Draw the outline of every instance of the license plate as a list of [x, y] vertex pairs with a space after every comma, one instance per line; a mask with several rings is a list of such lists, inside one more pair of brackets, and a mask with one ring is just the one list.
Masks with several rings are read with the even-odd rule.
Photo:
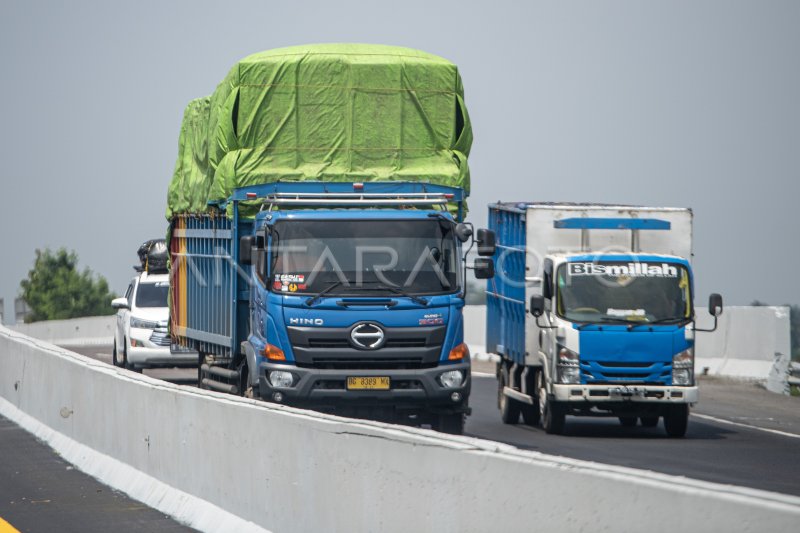
[[390, 377], [347, 377], [347, 390], [390, 390]]

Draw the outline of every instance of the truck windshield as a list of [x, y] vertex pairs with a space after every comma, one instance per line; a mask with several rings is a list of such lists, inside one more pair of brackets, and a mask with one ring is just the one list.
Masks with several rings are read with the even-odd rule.
[[135, 307], [147, 307], [151, 308], [168, 306], [168, 296], [169, 286], [168, 282], [158, 282], [154, 283], [140, 283], [137, 290]]
[[270, 288], [275, 292], [305, 294], [316, 294], [328, 288], [327, 294], [370, 296], [399, 294], [398, 289], [412, 295], [451, 293], [459, 291], [460, 275], [458, 246], [453, 232], [454, 224], [438, 217], [420, 220], [283, 220], [276, 223], [272, 232]]
[[570, 321], [587, 323], [620, 322], [633, 324], [642, 323], [678, 323], [689, 320], [692, 314], [689, 273], [683, 265], [663, 262], [573, 262], [560, 265], [557, 271], [557, 314]]

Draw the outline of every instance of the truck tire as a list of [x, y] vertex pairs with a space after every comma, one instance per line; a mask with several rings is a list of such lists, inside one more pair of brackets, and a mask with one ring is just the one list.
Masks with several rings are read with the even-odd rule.
[[532, 405], [521, 405], [521, 411], [522, 417], [525, 424], [531, 426], [538, 426], [540, 422], [540, 413], [539, 409], [538, 402], [536, 402]]
[[620, 422], [623, 427], [635, 427], [638, 421], [638, 418], [634, 416], [627, 416], [623, 417], [618, 417]]
[[664, 418], [664, 424], [667, 435], [674, 438], [684, 436], [687, 430], [688, 422], [689, 408], [687, 404], [681, 404], [677, 405], [671, 406]]
[[546, 433], [551, 434], [562, 434], [564, 430], [566, 414], [562, 406], [557, 403], [548, 401], [547, 396], [546, 388], [544, 384], [544, 373], [542, 371], [537, 373], [536, 380], [539, 397], [538, 399], [540, 414], [541, 424]]
[[462, 435], [464, 430], [466, 416], [462, 413], [452, 413], [450, 414], [440, 414], [437, 421], [434, 425], [434, 429], [443, 433], [457, 435]]
[[500, 378], [498, 381], [498, 404], [503, 423], [512, 425], [518, 423], [521, 409], [520, 407], [520, 403], [513, 399], [506, 396], [503, 391], [507, 383], [507, 370], [504, 369], [500, 374]]
[[202, 351], [198, 351], [197, 386], [200, 390], [205, 388], [202, 382], [204, 376], [203, 375], [202, 366], [205, 361], [205, 355]]
[[640, 421], [642, 426], [645, 427], [653, 427], [657, 426], [659, 421], [659, 417], [657, 416], [650, 416], [646, 417], [640, 417]]

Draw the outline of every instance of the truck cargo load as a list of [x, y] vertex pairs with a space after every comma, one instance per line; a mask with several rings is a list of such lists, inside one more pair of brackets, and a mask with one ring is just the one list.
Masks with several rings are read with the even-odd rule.
[[236, 64], [210, 97], [193, 101], [187, 106], [181, 131], [180, 152], [168, 198], [167, 219], [176, 214], [207, 212], [208, 203], [225, 202], [236, 188], [282, 181], [327, 181], [350, 182], [383, 181], [421, 182], [456, 187], [469, 192], [468, 156], [472, 141], [472, 130], [463, 97], [463, 87], [457, 67], [445, 59], [420, 51], [393, 46], [350, 44], [325, 44], [289, 47], [250, 55]]

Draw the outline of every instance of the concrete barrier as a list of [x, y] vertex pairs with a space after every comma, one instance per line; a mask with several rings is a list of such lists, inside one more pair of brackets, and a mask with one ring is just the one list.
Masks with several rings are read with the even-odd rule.
[[[724, 308], [724, 313], [719, 319], [718, 330], [712, 333], [696, 333], [696, 372], [712, 375], [764, 381], [767, 389], [773, 392], [788, 394], [789, 363], [791, 359], [790, 342], [790, 311], [788, 307], [780, 306], [733, 306]], [[709, 328], [713, 325], [713, 321], [705, 311], [699, 311], [698, 327]]]
[[650, 531], [792, 530], [800, 519], [800, 498], [773, 493], [545, 455], [487, 441], [463, 437], [448, 437], [426, 430], [351, 420], [168, 384], [107, 365], [0, 327], [0, 412], [43, 438], [80, 468], [108, 484], [196, 528], [207, 531], [417, 531], [458, 532], [628, 529], [644, 527]]
[[44, 340], [57, 345], [64, 346], [109, 345], [113, 343], [114, 332], [116, 325], [116, 315], [88, 317], [64, 320], [43, 321], [26, 324], [19, 324], [8, 327], [12, 330], [37, 339]]

